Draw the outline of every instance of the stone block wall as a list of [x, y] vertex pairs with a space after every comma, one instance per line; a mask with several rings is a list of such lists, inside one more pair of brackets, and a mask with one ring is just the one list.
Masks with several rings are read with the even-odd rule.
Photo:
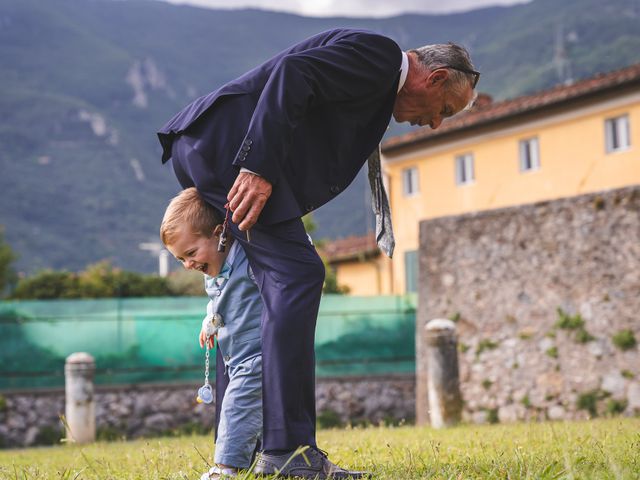
[[416, 328], [417, 354], [416, 362], [418, 422], [426, 416], [424, 324], [433, 318], [451, 318], [457, 324], [462, 395], [465, 403], [464, 418], [477, 422], [540, 419], [573, 419], [606, 413], [640, 414], [640, 214], [640, 186], [627, 188], [509, 208], [424, 221], [420, 226], [420, 286]]
[[[196, 404], [195, 397], [199, 385], [170, 385], [166, 384], [119, 387], [96, 387], [94, 397], [96, 404], [96, 426], [98, 438], [106, 440], [111, 439], [187, 433], [206, 433], [211, 431], [214, 423], [215, 405]], [[382, 377], [352, 377], [319, 379], [317, 386], [317, 407], [320, 423], [326, 422], [328, 426], [349, 423], [368, 423], [412, 421], [414, 416], [415, 380], [414, 375], [393, 375]], [[65, 413], [64, 390], [5, 392], [0, 395], [0, 448], [55, 444], [61, 438], [63, 429], [59, 416]]]

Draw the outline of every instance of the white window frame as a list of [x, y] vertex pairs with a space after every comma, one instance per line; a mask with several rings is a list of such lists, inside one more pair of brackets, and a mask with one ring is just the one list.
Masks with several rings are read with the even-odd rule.
[[419, 191], [419, 179], [418, 168], [414, 166], [402, 170], [403, 193], [406, 197], [418, 195]]
[[630, 123], [628, 113], [614, 117], [605, 119], [605, 131], [606, 153], [611, 153], [628, 149], [631, 145], [630, 140]]
[[475, 179], [474, 162], [474, 157], [472, 153], [467, 153], [455, 156], [455, 179], [457, 185], [466, 185], [474, 183]]
[[534, 171], [540, 169], [539, 141], [537, 137], [531, 137], [519, 141], [519, 163], [521, 172], [525, 172]]

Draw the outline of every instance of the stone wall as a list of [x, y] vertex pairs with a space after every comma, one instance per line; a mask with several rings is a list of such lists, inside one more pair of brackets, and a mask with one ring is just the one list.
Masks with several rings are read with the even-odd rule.
[[[97, 437], [104, 440], [197, 432], [206, 433], [211, 431], [214, 421], [215, 405], [196, 404], [195, 397], [199, 385], [148, 385], [129, 387], [95, 387]], [[412, 421], [414, 414], [415, 380], [413, 375], [401, 376], [319, 379], [317, 387], [317, 408], [320, 425], [330, 426], [348, 423], [370, 423]], [[0, 397], [0, 447], [13, 447], [54, 444], [60, 441], [63, 429], [59, 416], [65, 412], [64, 389], [43, 391], [4, 392]]]
[[451, 318], [457, 324], [462, 395], [465, 401], [464, 418], [477, 422], [540, 419], [572, 419], [607, 413], [640, 414], [640, 277], [640, 186], [517, 207], [423, 221], [420, 226], [420, 287], [417, 320], [417, 390], [418, 420], [426, 409], [424, 350], [424, 323], [433, 318]]

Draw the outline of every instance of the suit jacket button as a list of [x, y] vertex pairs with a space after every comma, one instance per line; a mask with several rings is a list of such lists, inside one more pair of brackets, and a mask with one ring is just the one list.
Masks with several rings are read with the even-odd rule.
[[245, 138], [245, 144], [247, 145], [251, 145], [253, 142], [251, 138], [247, 138], [246, 140]]
[[242, 151], [247, 152], [250, 150], [250, 146], [249, 145], [245, 145], [242, 147]]
[[330, 192], [334, 194], [336, 194], [340, 192], [340, 187], [336, 185], [334, 185], [330, 187]]
[[305, 210], [308, 212], [311, 212], [314, 208], [314, 206], [310, 204], [308, 204], [305, 206]]

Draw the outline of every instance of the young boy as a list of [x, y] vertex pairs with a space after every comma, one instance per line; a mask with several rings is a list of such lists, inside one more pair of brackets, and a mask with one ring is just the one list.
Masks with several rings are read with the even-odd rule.
[[212, 321], [217, 329], [217, 343], [229, 376], [229, 382], [221, 405], [213, 468], [202, 476], [200, 480], [213, 480], [237, 475], [238, 470], [250, 468], [252, 455], [262, 432], [262, 388], [261, 383], [262, 367], [260, 322], [263, 304], [246, 256], [239, 243], [235, 242], [227, 245], [224, 252], [218, 252], [218, 244], [223, 228], [220, 216], [215, 209], [204, 201], [195, 188], [188, 188], [172, 199], [165, 213], [160, 230], [161, 239], [168, 249], [187, 269], [200, 271], [204, 274], [206, 291], [210, 299], [199, 337], [201, 348], [208, 341], [208, 346], [213, 347], [213, 337], [207, 337], [206, 330], [207, 323]]

